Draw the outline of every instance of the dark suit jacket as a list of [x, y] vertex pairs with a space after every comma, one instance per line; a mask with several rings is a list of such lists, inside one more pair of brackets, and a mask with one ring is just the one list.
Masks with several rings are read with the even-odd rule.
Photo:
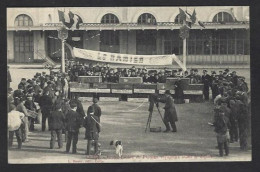
[[82, 122], [83, 118], [81, 117], [79, 113], [72, 110], [70, 110], [67, 114], [65, 120], [66, 125], [66, 129], [71, 132], [78, 132], [80, 127], [81, 127]]
[[49, 124], [50, 130], [54, 130], [63, 129], [65, 120], [63, 113], [64, 112], [58, 111], [53, 111], [50, 116], [49, 119]]
[[174, 121], [178, 121], [178, 119], [176, 109], [175, 107], [173, 98], [169, 95], [164, 98], [160, 99], [159, 100], [159, 101], [165, 103], [165, 108], [164, 106], [165, 111], [164, 115], [171, 121], [176, 122]]
[[99, 124], [95, 121], [98, 121], [98, 117], [97, 116], [88, 114], [88, 115], [85, 119], [84, 126], [86, 129], [86, 136], [88, 140], [98, 140], [100, 129], [101, 131]]
[[40, 106], [42, 111], [46, 111], [44, 110], [50, 111], [52, 109], [52, 105], [53, 105], [51, 97], [47, 95], [44, 95], [40, 97], [39, 104]]
[[[100, 122], [101, 113], [101, 109], [98, 104], [92, 104], [91, 106], [93, 107], [94, 111], [94, 115], [98, 117], [98, 122]], [[88, 115], [89, 113], [90, 107], [89, 106], [87, 113]]]

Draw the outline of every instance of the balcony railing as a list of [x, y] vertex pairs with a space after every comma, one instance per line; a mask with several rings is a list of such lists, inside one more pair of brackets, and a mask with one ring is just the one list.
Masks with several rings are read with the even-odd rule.
[[[159, 22], [155, 23], [148, 24], [130, 23], [105, 24], [101, 23], [84, 23], [80, 24], [80, 28], [77, 30], [137, 30], [154, 29], [158, 30], [159, 29], [171, 29], [171, 30], [175, 29], [179, 29], [182, 24], [177, 23], [173, 22]], [[235, 22], [225, 23], [205, 22], [204, 21], [205, 29], [228, 29], [243, 28], [248, 29], [249, 27], [249, 21], [237, 21]], [[46, 23], [38, 26], [17, 26], [7, 27], [7, 30], [12, 30], [16, 31], [21, 30], [30, 30], [28, 31], [35, 30], [57, 30], [64, 24], [60, 23]], [[194, 29], [202, 29], [199, 25], [195, 25], [191, 27]], [[71, 28], [71, 30], [76, 30], [76, 28]]]

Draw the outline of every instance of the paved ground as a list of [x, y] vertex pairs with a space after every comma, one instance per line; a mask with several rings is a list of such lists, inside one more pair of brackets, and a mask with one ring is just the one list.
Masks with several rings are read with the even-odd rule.
[[[212, 120], [212, 103], [196, 103], [177, 105], [177, 108], [179, 120], [177, 124], [178, 133], [160, 133], [144, 132], [148, 115], [147, 109], [149, 103], [144, 103], [140, 106], [140, 103], [119, 102], [99, 102], [103, 112], [101, 117], [102, 129], [99, 140], [101, 144], [102, 156], [98, 159], [94, 159], [85, 155], [86, 145], [84, 138], [84, 131], [83, 127], [80, 131], [78, 146], [78, 154], [64, 154], [65, 148], [49, 150], [50, 131], [41, 132], [39, 124], [35, 126], [37, 130], [29, 135], [30, 142], [24, 143], [22, 150], [16, 150], [17, 143], [14, 143], [14, 147], [8, 151], [9, 159], [9, 163], [75, 163], [98, 162], [105, 162], [154, 161], [239, 161], [247, 161], [251, 160], [251, 150], [244, 152], [240, 151], [238, 143], [230, 144], [230, 156], [222, 158], [218, 157], [218, 150], [215, 148], [216, 144], [216, 140], [213, 128], [207, 125], [207, 122]], [[115, 155], [115, 149], [109, 145], [109, 142], [114, 139], [122, 140], [124, 147], [124, 152], [123, 159], [118, 159]], [[151, 127], [162, 127], [163, 131], [165, 128], [158, 113], [155, 109], [152, 121]], [[84, 110], [91, 104], [88, 102], [84, 102]], [[163, 104], [160, 104], [160, 109], [163, 113]], [[137, 106], [141, 107], [133, 111]], [[56, 143], [56, 148], [59, 146]]]

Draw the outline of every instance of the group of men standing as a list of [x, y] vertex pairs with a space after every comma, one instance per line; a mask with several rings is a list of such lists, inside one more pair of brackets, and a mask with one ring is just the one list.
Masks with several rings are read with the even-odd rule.
[[[93, 98], [93, 105], [91, 105], [89, 109], [87, 115], [86, 115], [78, 95], [71, 99], [68, 98], [68, 85], [69, 79], [64, 73], [50, 71], [50, 75], [48, 75], [44, 72], [38, 73], [31, 79], [22, 78], [18, 86], [18, 89], [13, 92], [10, 87], [8, 91], [8, 112], [9, 146], [12, 147], [14, 132], [18, 142], [18, 147], [20, 150], [22, 146], [22, 142], [29, 142], [28, 132], [34, 132], [34, 123], [36, 122], [41, 123], [41, 130], [46, 131], [46, 122], [48, 119], [48, 128], [51, 133], [50, 147], [52, 150], [55, 146], [56, 136], [58, 139], [58, 148], [63, 148], [62, 134], [65, 134], [66, 148], [66, 152], [69, 152], [72, 143], [72, 153], [76, 153], [77, 147], [76, 147], [78, 140], [79, 129], [84, 126], [86, 128], [85, 139], [92, 140], [97, 140], [100, 130], [100, 122], [101, 110], [97, 103], [97, 99]], [[93, 115], [93, 119], [89, 117]]]

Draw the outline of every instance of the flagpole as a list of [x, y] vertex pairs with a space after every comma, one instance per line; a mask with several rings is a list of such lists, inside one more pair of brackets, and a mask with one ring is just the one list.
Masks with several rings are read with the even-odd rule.
[[64, 45], [65, 41], [66, 40], [62, 39], [62, 59], [61, 63], [62, 69], [62, 73], [65, 73], [65, 49]]
[[187, 70], [186, 67], [186, 47], [187, 39], [185, 39], [187, 38], [183, 39], [183, 62], [184, 70], [186, 71]]
[[[186, 51], [187, 45], [186, 47], [187, 40], [186, 36], [184, 40], [183, 38], [183, 63], [184, 69], [186, 72]], [[186, 21], [184, 19], [183, 24], [186, 25]]]

